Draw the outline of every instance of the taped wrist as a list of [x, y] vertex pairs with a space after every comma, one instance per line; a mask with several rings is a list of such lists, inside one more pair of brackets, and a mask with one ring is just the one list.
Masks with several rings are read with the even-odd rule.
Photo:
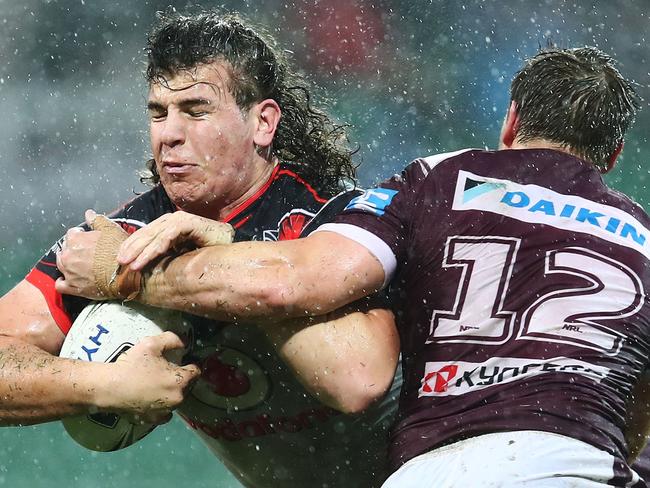
[[130, 270], [127, 266], [120, 266], [116, 259], [120, 246], [129, 235], [118, 225], [102, 215], [97, 215], [91, 225], [92, 229], [101, 232], [100, 236], [95, 249], [93, 260], [93, 271], [95, 283], [100, 294], [108, 299], [117, 298], [128, 300], [134, 300], [140, 292], [142, 279], [140, 272]]

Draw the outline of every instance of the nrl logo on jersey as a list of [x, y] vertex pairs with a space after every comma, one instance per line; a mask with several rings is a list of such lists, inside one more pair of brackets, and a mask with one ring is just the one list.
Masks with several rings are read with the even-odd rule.
[[491, 212], [526, 222], [543, 224], [570, 231], [590, 234], [616, 244], [637, 250], [647, 257], [650, 257], [650, 246], [647, 237], [650, 231], [631, 215], [615, 207], [600, 204], [578, 196], [561, 194], [537, 185], [522, 185], [511, 181], [485, 177], [463, 171], [459, 171], [452, 209], [460, 211], [475, 210]]
[[456, 396], [497, 385], [504, 384], [548, 373], [569, 373], [584, 376], [598, 382], [605, 378], [609, 372], [609, 368], [591, 364], [584, 361], [563, 357], [559, 357], [545, 360], [499, 357], [493, 357], [482, 363], [477, 363], [460, 361], [456, 362], [426, 362], [425, 370], [418, 393], [418, 397], [429, 396]]

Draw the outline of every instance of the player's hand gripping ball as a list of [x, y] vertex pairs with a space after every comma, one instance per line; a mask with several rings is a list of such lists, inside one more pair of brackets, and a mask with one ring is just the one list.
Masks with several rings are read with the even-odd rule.
[[[124, 305], [119, 302], [93, 302], [84, 309], [73, 324], [65, 340], [60, 353], [61, 357], [90, 361], [113, 362], [123, 353], [145, 337], [157, 335], [166, 330], [172, 331], [181, 337], [191, 336], [191, 327], [180, 312], [143, 306], [132, 302]], [[156, 424], [132, 421], [119, 414], [99, 412], [80, 416], [64, 418], [62, 422], [69, 435], [79, 444], [93, 451], [113, 451], [128, 447], [144, 437], [155, 428]], [[166, 359], [178, 364], [187, 351], [177, 350], [165, 353]]]

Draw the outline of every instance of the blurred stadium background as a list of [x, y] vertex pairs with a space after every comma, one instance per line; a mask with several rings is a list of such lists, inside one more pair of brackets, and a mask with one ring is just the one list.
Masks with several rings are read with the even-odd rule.
[[[621, 162], [608, 181], [650, 210], [648, 125], [650, 4], [647, 0], [569, 2], [562, 0], [441, 1], [403, 0], [202, 1], [201, 6], [238, 11], [265, 26], [291, 54], [294, 63], [329, 100], [329, 107], [341, 122], [351, 123], [351, 142], [358, 145], [357, 159], [362, 183], [368, 185], [401, 169], [414, 157], [466, 147], [495, 147], [507, 101], [509, 80], [522, 61], [550, 39], [561, 46], [594, 45], [617, 57], [623, 74], [635, 80], [644, 106], [627, 141]], [[81, 221], [86, 208], [108, 211], [143, 188], [136, 176], [148, 155], [145, 104], [146, 87], [142, 78], [144, 37], [157, 11], [171, 5], [183, 11], [189, 5], [186, 1], [0, 0], [0, 189], [4, 200], [0, 208], [0, 293], [4, 293], [25, 275], [31, 265], [67, 228]], [[73, 444], [58, 423], [32, 427], [0, 429], [0, 487], [157, 487], [180, 486], [233, 488], [239, 486], [188, 430], [177, 419], [124, 452], [96, 455]]]

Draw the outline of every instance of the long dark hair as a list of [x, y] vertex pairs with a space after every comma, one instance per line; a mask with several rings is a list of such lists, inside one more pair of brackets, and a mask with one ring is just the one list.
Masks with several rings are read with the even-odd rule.
[[516, 104], [520, 121], [517, 137], [523, 142], [537, 138], [543, 138], [564, 145], [602, 170], [607, 169], [607, 161], [620, 145], [628, 128], [633, 121], [639, 106], [639, 101], [631, 83], [624, 78], [616, 68], [613, 59], [598, 49], [591, 47], [564, 49], [549, 47], [539, 52], [517, 73], [511, 85], [511, 98]]
[[[248, 110], [253, 104], [268, 98], [275, 100], [281, 108], [282, 114], [271, 149], [272, 155], [285, 162], [290, 162], [301, 176], [329, 196], [338, 192], [343, 184], [354, 180], [356, 167], [352, 162], [345, 126], [334, 123], [326, 111], [313, 107], [308, 82], [301, 76], [291, 70], [286, 59], [270, 36], [261, 33], [261, 29], [252, 27], [238, 15], [205, 11], [191, 15], [182, 15], [175, 12], [159, 12], [157, 22], [148, 36], [147, 48], [148, 62], [145, 76], [149, 84], [162, 83], [179, 71], [215, 61], [225, 61], [230, 69], [230, 90], [242, 112]], [[159, 181], [154, 161], [150, 160], [147, 165], [150, 174], [146, 179], [154, 184]]]

